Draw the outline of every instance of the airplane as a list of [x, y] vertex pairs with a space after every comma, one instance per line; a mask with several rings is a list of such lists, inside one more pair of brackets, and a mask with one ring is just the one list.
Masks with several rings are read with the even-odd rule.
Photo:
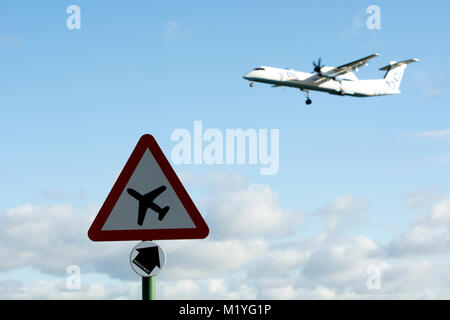
[[390, 61], [388, 65], [378, 69], [386, 72], [384, 78], [380, 79], [359, 80], [356, 76], [353, 71], [358, 71], [359, 67], [367, 65], [369, 60], [380, 55], [376, 53], [343, 65], [336, 67], [325, 66], [321, 64], [321, 57], [317, 62], [313, 62], [314, 72], [310, 73], [296, 71], [292, 69], [286, 69], [264, 66], [260, 66], [255, 68], [242, 77], [249, 81], [250, 87], [254, 87], [254, 82], [258, 82], [271, 84], [275, 87], [283, 86], [297, 88], [306, 94], [306, 104], [310, 105], [312, 102], [309, 95], [309, 90], [319, 91], [342, 96], [367, 97], [397, 94], [401, 93], [399, 87], [407, 64], [419, 61], [419, 59], [409, 59], [398, 62], [394, 61]]
[[146, 213], [149, 208], [158, 213], [158, 220], [161, 221], [165, 216], [169, 210], [169, 206], [162, 208], [157, 205], [153, 202], [155, 198], [159, 196], [163, 192], [167, 189], [166, 186], [161, 186], [151, 191], [144, 195], [140, 194], [135, 190], [131, 188], [128, 188], [127, 191], [131, 196], [138, 200], [139, 204], [138, 213], [138, 225], [142, 226], [143, 224]]

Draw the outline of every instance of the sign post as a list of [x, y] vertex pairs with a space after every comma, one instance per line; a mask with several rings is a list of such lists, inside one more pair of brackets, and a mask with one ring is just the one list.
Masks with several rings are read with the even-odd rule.
[[156, 276], [147, 277], [143, 276], [142, 277], [142, 300], [156, 300]]
[[[93, 241], [120, 241], [150, 239], [156, 240], [181, 239], [203, 239], [209, 234], [209, 228], [168, 161], [153, 136], [146, 134], [141, 137], [93, 222], [88, 232], [88, 237]], [[156, 276], [161, 270], [165, 263], [165, 253], [161, 246], [151, 241], [143, 241], [136, 246], [131, 253], [130, 262], [132, 267], [142, 278], [142, 300], [156, 300]]]
[[143, 241], [133, 248], [130, 257], [130, 264], [135, 272], [142, 277], [142, 300], [156, 300], [156, 276], [161, 271], [165, 264], [166, 260], [165, 252], [160, 245], [152, 241]]
[[156, 276], [151, 276], [153, 277], [142, 277], [142, 300], [156, 300]]

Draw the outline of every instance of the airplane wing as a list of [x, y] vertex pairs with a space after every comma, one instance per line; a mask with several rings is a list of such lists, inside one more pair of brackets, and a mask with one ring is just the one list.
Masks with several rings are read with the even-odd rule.
[[378, 54], [373, 54], [366, 57], [360, 59], [343, 65], [336, 68], [337, 69], [344, 70], [347, 72], [352, 71], [366, 64], [369, 60], [378, 56], [380, 55]]
[[322, 74], [321, 76], [325, 78], [329, 78], [334, 79], [338, 76], [358, 69], [360, 67], [366, 65], [369, 60], [378, 56], [380, 55], [375, 53], [366, 57], [362, 58], [346, 64], [340, 66], [330, 70]]
[[167, 189], [166, 186], [161, 186], [151, 191], [144, 195], [145, 198], [148, 199], [152, 201], [157, 197], [163, 192]]

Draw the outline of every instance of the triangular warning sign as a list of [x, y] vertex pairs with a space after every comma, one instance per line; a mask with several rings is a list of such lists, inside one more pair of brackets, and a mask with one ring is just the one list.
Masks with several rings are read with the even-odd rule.
[[194, 239], [205, 238], [209, 232], [208, 227], [154, 138], [147, 134], [141, 137], [91, 226], [88, 232], [89, 238], [94, 241], [145, 240], [181, 239]]

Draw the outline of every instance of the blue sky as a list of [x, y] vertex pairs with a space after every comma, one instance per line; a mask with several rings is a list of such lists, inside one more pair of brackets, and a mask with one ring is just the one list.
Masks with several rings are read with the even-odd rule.
[[[183, 127], [193, 132], [193, 120], [202, 120], [204, 128], [280, 129], [280, 171], [274, 176], [259, 176], [259, 166], [175, 165], [176, 172], [205, 176], [209, 174], [240, 173], [251, 183], [268, 186], [276, 193], [281, 207], [309, 212], [313, 218], [300, 228], [302, 234], [313, 235], [324, 226], [313, 213], [337, 197], [347, 194], [366, 201], [363, 222], [348, 234], [363, 234], [384, 244], [406, 228], [420, 211], [406, 206], [407, 199], [414, 194], [450, 195], [450, 135], [441, 132], [449, 129], [450, 112], [448, 106], [449, 62], [447, 58], [450, 47], [447, 39], [449, 3], [444, 1], [407, 3], [381, 1], [317, 2], [287, 1], [283, 3], [272, 1], [246, 2], [238, 1], [220, 2], [202, 1], [190, 3], [180, 1], [115, 3], [108, 1], [42, 1], [38, 3], [12, 1], [1, 4], [0, 17], [0, 146], [1, 212], [24, 205], [69, 205], [79, 209], [101, 204], [140, 136], [145, 133], [153, 134], [168, 157], [175, 143], [169, 139], [173, 130]], [[312, 61], [321, 56], [326, 65], [337, 66], [376, 52], [380, 54], [356, 75], [363, 79], [383, 77], [383, 72], [376, 70], [392, 60], [419, 58], [420, 62], [408, 66], [401, 87], [402, 95], [371, 98], [342, 97], [312, 92], [313, 105], [305, 107], [303, 94], [297, 90], [257, 85], [251, 89], [241, 76], [255, 66], [264, 65], [312, 71]], [[81, 7], [81, 30], [66, 29], [67, 8], [71, 3]], [[368, 30], [366, 8], [374, 3], [381, 8], [381, 30]], [[188, 190], [197, 196], [196, 186], [187, 184]]]

